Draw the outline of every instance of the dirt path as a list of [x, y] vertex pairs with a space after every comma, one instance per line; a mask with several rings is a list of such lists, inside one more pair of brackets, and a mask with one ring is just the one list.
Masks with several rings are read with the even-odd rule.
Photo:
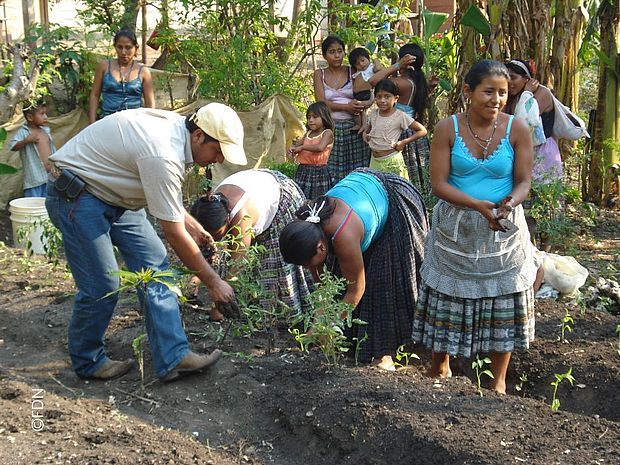
[[[574, 314], [575, 322], [566, 344], [557, 341], [565, 303], [541, 300], [537, 308], [537, 338], [529, 352], [515, 354], [510, 367], [509, 395], [501, 397], [484, 390], [484, 398], [477, 395], [466, 361], [455, 367], [455, 377], [439, 383], [423, 376], [430, 356], [419, 347], [410, 348], [421, 357], [405, 371], [386, 373], [345, 360], [341, 368], [326, 368], [319, 353], [302, 354], [284, 328], [276, 337], [276, 349], [267, 354], [267, 342], [260, 334], [251, 339], [229, 335], [223, 345], [227, 355], [212, 371], [168, 385], [154, 381], [147, 349], [145, 389], [141, 389], [139, 371], [107, 383], [78, 380], [67, 363], [66, 332], [74, 289], [67, 274], [46, 264], [25, 259], [14, 249], [2, 247], [0, 253], [0, 464], [274, 464], [278, 465], [403, 464], [617, 464], [620, 453], [620, 359], [616, 330], [620, 317], [590, 308]], [[618, 264], [619, 215], [608, 214], [593, 236], [581, 238], [577, 246], [581, 261], [601, 273]], [[112, 358], [131, 358], [131, 341], [143, 331], [135, 297], [124, 296], [107, 334], [107, 349]], [[209, 322], [203, 308], [186, 306], [183, 317], [195, 351], [211, 350], [224, 329], [220, 324]], [[562, 384], [557, 392], [562, 406], [556, 414], [549, 409], [554, 373], [563, 373], [571, 367], [576, 385]], [[514, 388], [523, 374], [528, 375], [519, 393]], [[0, 217], [0, 239], [6, 228], [6, 218]]]

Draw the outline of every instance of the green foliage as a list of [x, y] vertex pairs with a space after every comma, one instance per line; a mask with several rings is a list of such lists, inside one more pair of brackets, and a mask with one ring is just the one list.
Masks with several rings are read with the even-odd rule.
[[[344, 333], [346, 328], [351, 328], [353, 324], [365, 325], [364, 321], [352, 317], [354, 306], [342, 301], [341, 296], [346, 287], [346, 280], [336, 276], [326, 271], [321, 277], [321, 282], [310, 295], [312, 310], [300, 315], [293, 320], [293, 325], [302, 324], [303, 332], [296, 328], [289, 330], [294, 336], [302, 351], [307, 351], [309, 347], [315, 345], [319, 347], [323, 354], [328, 365], [337, 365], [341, 355], [349, 350], [351, 345]], [[358, 345], [367, 338], [358, 341]]]
[[481, 384], [481, 379], [483, 375], [485, 375], [491, 378], [495, 378], [491, 370], [485, 368], [486, 366], [491, 364], [491, 359], [487, 357], [480, 359], [478, 355], [476, 355], [476, 360], [472, 361], [471, 366], [475, 373], [477, 382], [477, 391], [482, 398], [483, 394]]
[[30, 237], [37, 229], [41, 228], [40, 240], [43, 248], [44, 254], [48, 262], [52, 263], [54, 268], [59, 267], [63, 248], [62, 235], [60, 231], [55, 227], [49, 218], [40, 218], [31, 223], [21, 227], [17, 230], [17, 240], [21, 243], [25, 243], [25, 254], [30, 257], [34, 254]]
[[519, 377], [519, 381], [520, 382], [515, 385], [515, 390], [519, 392], [523, 392], [526, 384], [528, 381], [528, 377], [527, 373], [521, 373]]
[[266, 166], [266, 168], [271, 170], [278, 171], [285, 175], [291, 179], [294, 179], [298, 166], [296, 163], [290, 161], [276, 162], [270, 161]]
[[619, 323], [616, 327], [616, 331], [615, 331], [618, 336], [618, 344], [617, 351], [619, 356], [620, 354], [620, 325]]
[[404, 349], [404, 344], [398, 347], [395, 357], [394, 366], [405, 369], [408, 368], [411, 359], [415, 359], [419, 360], [420, 359], [418, 355], [412, 352], [413, 353], [406, 352]]
[[84, 45], [72, 28], [55, 24], [44, 25], [35, 24], [28, 29], [25, 41], [29, 43], [40, 43], [33, 50], [40, 62], [40, 74], [34, 99], [50, 95], [48, 88], [55, 78], [62, 82], [66, 98], [55, 100], [57, 110], [61, 113], [66, 113], [87, 103], [93, 79], [96, 58], [90, 49]]
[[553, 395], [552, 402], [550, 406], [554, 412], [559, 410], [560, 406], [560, 402], [557, 396], [557, 391], [559, 386], [562, 381], [568, 380], [572, 386], [575, 380], [572, 374], [572, 368], [569, 368], [567, 372], [562, 374], [554, 374], [555, 380], [549, 384], [553, 387]]
[[565, 188], [561, 181], [557, 181], [546, 184], [540, 183], [532, 183], [532, 205], [530, 213], [536, 221], [536, 226], [538, 234], [543, 238], [548, 238], [553, 243], [559, 240], [565, 242], [567, 237], [571, 235], [573, 231], [573, 226], [571, 222], [567, 217], [563, 208], [563, 204], [565, 197]]
[[445, 22], [449, 18], [448, 14], [440, 12], [433, 12], [425, 8], [422, 12], [422, 18], [424, 26], [424, 35], [423, 37], [426, 42], [435, 34], [439, 31], [439, 29]]
[[491, 31], [491, 25], [487, 19], [476, 5], [471, 5], [461, 18], [460, 23], [463, 26], [468, 26], [473, 28], [480, 34], [485, 36], [490, 35]]
[[570, 314], [568, 306], [565, 307], [565, 312], [564, 316], [561, 321], [561, 333], [558, 339], [561, 342], [567, 342], [565, 335], [566, 331], [571, 332], [573, 331], [571, 325], [574, 325], [574, 320]]
[[132, 344], [133, 353], [137, 363], [140, 374], [141, 382], [141, 387], [143, 391], [144, 387], [144, 366], [143, 345], [143, 341], [148, 336], [144, 333], [133, 339]]

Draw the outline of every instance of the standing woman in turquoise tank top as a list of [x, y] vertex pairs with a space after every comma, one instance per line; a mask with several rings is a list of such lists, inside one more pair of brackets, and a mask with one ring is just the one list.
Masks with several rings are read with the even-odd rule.
[[113, 42], [117, 56], [116, 60], [105, 60], [100, 62], [95, 72], [95, 76], [89, 100], [89, 123], [94, 123], [97, 119], [97, 112], [101, 97], [101, 108], [100, 117], [104, 117], [115, 112], [140, 107], [155, 108], [155, 99], [151, 73], [147, 67], [137, 61], [135, 57], [138, 49], [138, 44], [135, 34], [131, 31], [123, 28], [115, 34]]
[[413, 342], [422, 342], [433, 351], [430, 376], [445, 378], [451, 376], [450, 355], [473, 359], [479, 354], [490, 354], [493, 377], [491, 388], [500, 393], [506, 393], [506, 373], [512, 352], [517, 349], [527, 349], [534, 336], [534, 284], [538, 270], [521, 203], [527, 197], [530, 185], [533, 154], [532, 140], [525, 122], [501, 112], [507, 100], [509, 77], [506, 67], [497, 61], [483, 60], [475, 64], [465, 77], [464, 94], [469, 103], [466, 111], [440, 121], [436, 126], [431, 149], [430, 168], [432, 191], [440, 200], [433, 210], [432, 227], [427, 239], [421, 273], [420, 295], [414, 317]]

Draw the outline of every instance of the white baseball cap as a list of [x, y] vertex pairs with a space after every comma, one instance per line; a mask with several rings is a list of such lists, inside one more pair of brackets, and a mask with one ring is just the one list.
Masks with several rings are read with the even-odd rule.
[[214, 102], [206, 105], [197, 110], [191, 119], [194, 123], [208, 135], [219, 142], [225, 160], [231, 163], [239, 165], [246, 165], [247, 161], [243, 146], [244, 136], [244, 130], [240, 119], [235, 110], [226, 105]]

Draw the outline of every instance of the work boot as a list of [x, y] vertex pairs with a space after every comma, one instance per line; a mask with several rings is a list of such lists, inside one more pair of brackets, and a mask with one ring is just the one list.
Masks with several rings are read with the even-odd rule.
[[89, 377], [93, 379], [106, 380], [113, 379], [122, 376], [128, 372], [133, 366], [133, 361], [129, 360], [121, 361], [109, 360]]
[[198, 372], [215, 364], [219, 359], [222, 353], [218, 348], [209, 354], [204, 355], [200, 355], [190, 351], [174, 369], [160, 379], [164, 382], [170, 382], [178, 379], [183, 376], [190, 375]]

